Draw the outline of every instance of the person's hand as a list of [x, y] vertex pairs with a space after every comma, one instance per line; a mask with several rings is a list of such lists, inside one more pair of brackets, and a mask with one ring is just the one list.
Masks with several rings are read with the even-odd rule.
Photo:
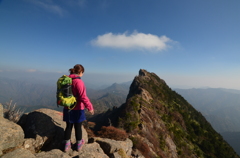
[[94, 115], [94, 110], [90, 110], [89, 113], [90, 111], [91, 115]]

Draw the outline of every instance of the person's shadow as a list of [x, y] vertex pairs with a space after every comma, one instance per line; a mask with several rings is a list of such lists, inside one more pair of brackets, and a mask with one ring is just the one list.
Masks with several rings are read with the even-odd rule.
[[64, 130], [61, 126], [60, 124], [55, 121], [50, 117], [42, 112], [35, 111], [28, 114], [29, 115], [24, 114], [21, 118], [18, 123], [22, 128], [24, 130], [25, 138], [31, 138], [36, 139], [38, 134], [41, 138], [42, 137], [43, 144], [41, 144], [40, 150], [43, 151], [49, 151], [53, 149], [62, 149], [62, 144], [64, 132]]

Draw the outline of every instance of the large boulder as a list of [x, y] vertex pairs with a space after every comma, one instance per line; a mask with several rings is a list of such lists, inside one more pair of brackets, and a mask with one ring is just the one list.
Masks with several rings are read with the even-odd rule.
[[0, 143], [0, 155], [7, 150], [12, 149], [16, 147], [21, 146], [24, 140], [24, 133], [21, 127], [18, 125], [6, 119], [2, 118], [1, 117], [0, 124]]
[[95, 140], [100, 146], [103, 150], [105, 154], [106, 154], [110, 157], [115, 158], [122, 157], [122, 158], [126, 157], [130, 157], [131, 156], [133, 144], [131, 140], [129, 139], [128, 139], [124, 141], [118, 141], [106, 138], [101, 138], [97, 137], [93, 139]]
[[99, 144], [95, 142], [93, 143], [85, 144], [82, 148], [80, 152], [74, 151], [71, 155], [72, 157], [77, 158], [108, 158], [108, 157], [101, 148]]
[[[63, 144], [62, 145], [63, 140], [64, 132], [66, 125], [66, 124], [63, 120], [62, 112], [56, 111], [57, 110], [45, 109], [40, 109], [32, 112], [28, 114], [23, 115], [19, 122], [19, 123], [22, 127], [24, 131], [26, 139], [24, 143], [24, 147], [33, 151], [35, 150], [35, 152], [39, 150], [44, 151], [49, 151], [53, 149], [61, 149]], [[86, 130], [82, 127], [83, 133], [83, 138], [87, 144], [88, 138]], [[71, 139], [72, 143], [76, 142], [74, 129], [73, 128]]]

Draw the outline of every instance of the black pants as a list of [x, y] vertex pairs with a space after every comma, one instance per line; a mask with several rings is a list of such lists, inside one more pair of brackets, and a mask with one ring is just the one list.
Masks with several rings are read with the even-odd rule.
[[82, 127], [82, 122], [80, 123], [72, 123], [66, 122], [66, 128], [64, 134], [64, 140], [70, 140], [73, 126], [74, 126], [75, 131], [76, 141], [79, 140], [83, 139], [82, 138], [82, 130], [81, 125]]

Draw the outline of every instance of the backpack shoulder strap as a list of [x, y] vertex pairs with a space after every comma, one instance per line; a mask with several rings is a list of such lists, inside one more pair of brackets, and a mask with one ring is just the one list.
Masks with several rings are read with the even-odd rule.
[[81, 79], [81, 77], [75, 77], [77, 78], [72, 78], [72, 80], [77, 79]]

